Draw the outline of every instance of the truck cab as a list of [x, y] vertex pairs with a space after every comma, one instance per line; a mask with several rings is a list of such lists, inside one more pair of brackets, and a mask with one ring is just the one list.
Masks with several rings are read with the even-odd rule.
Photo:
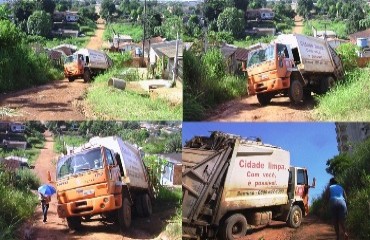
[[77, 229], [81, 224], [81, 217], [90, 217], [97, 214], [106, 213], [111, 214], [122, 207], [123, 189], [125, 187], [121, 179], [121, 173], [119, 164], [114, 157], [114, 153], [110, 150], [102, 146], [95, 146], [63, 157], [57, 162], [56, 177], [57, 196], [58, 204], [57, 210], [59, 218], [66, 218], [70, 228]]
[[87, 81], [88, 81], [87, 77], [86, 80], [85, 79], [84, 72], [85, 74], [85, 68], [89, 61], [89, 58], [84, 56], [85, 55], [75, 53], [75, 54], [69, 56], [65, 59], [64, 64], [64, 73], [66, 78], [71, 82], [75, 80], [76, 78], [80, 77], [84, 77], [84, 81]]

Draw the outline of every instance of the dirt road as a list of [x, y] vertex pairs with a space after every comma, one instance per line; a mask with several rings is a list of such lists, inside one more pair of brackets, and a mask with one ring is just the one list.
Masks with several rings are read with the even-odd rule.
[[[69, 82], [65, 78], [64, 80], [51, 82], [41, 86], [6, 94], [0, 94], [0, 107], [4, 107], [10, 109], [14, 109], [16, 112], [16, 116], [9, 117], [9, 119], [17, 121], [40, 120], [82, 120], [86, 119], [85, 114], [86, 107], [83, 103], [83, 97], [89, 84], [84, 83], [82, 79], [78, 79], [73, 82]], [[104, 32], [105, 24], [103, 20], [99, 18], [95, 35], [91, 38], [87, 46], [87, 47], [93, 49], [100, 49], [103, 43], [102, 37]]]
[[[175, 206], [170, 204], [162, 203], [153, 205], [153, 215], [149, 218], [133, 218], [132, 227], [128, 232], [121, 232], [118, 225], [105, 221], [98, 217], [93, 217], [90, 221], [81, 223], [83, 226], [81, 231], [76, 232], [68, 230], [67, 222], [63, 219], [59, 218], [56, 211], [57, 207], [57, 200], [55, 194], [50, 204], [48, 215], [48, 220], [47, 224], [42, 224], [42, 211], [40, 206], [37, 207], [34, 216], [22, 228], [19, 232], [20, 238], [24, 239], [25, 234], [31, 239], [42, 240], [46, 239], [61, 240], [73, 239], [90, 240], [106, 239], [113, 240], [146, 239], [166, 239], [163, 231], [168, 221], [175, 212]], [[52, 176], [55, 176], [55, 161], [58, 157], [53, 151], [54, 142], [50, 132], [45, 132], [46, 143], [40, 154], [38, 159], [35, 164], [35, 171], [43, 183], [47, 183], [47, 171], [50, 171]]]
[[335, 240], [336, 236], [333, 227], [330, 225], [322, 222], [313, 216], [309, 216], [304, 219], [302, 225], [297, 229], [289, 228], [285, 223], [279, 222], [273, 222], [269, 225], [271, 226], [255, 228], [249, 231], [247, 236], [241, 239], [244, 240], [293, 240], [313, 240], [311, 239], [320, 240]]
[[[269, 106], [261, 106], [258, 101], [255, 95], [227, 102], [216, 108], [210, 115], [211, 115], [206, 121], [313, 121], [312, 110], [314, 108], [315, 104], [314, 100], [308, 101], [301, 105], [297, 106], [291, 104], [289, 98], [287, 97], [274, 98]], [[303, 33], [303, 19], [298, 16], [295, 19], [295, 26], [293, 29], [293, 33]]]

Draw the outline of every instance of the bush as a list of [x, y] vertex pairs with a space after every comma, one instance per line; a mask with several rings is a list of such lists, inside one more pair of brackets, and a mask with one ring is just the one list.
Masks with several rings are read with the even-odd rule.
[[357, 60], [358, 58], [356, 50], [358, 50], [358, 48], [357, 46], [350, 43], [344, 43], [346, 44], [342, 44], [337, 48], [336, 52], [340, 55], [343, 65], [345, 71], [347, 72], [356, 68], [357, 68]]
[[29, 190], [29, 189], [33, 190], [37, 190], [41, 183], [40, 179], [36, 176], [34, 172], [33, 172], [29, 169], [18, 169], [16, 173], [16, 179], [15, 184], [14, 184], [17, 189], [24, 190]]

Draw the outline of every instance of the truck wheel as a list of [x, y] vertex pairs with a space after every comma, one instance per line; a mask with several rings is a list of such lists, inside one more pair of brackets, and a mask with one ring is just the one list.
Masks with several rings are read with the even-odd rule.
[[122, 230], [126, 230], [130, 228], [131, 224], [131, 205], [129, 201], [125, 196], [123, 199], [122, 206], [118, 211], [118, 218], [119, 224]]
[[90, 82], [91, 80], [91, 74], [89, 69], [85, 69], [83, 77], [85, 83], [86, 82]]
[[257, 98], [259, 103], [263, 106], [267, 105], [271, 102], [272, 96], [271, 94], [267, 93], [259, 93], [261, 94], [257, 94]]
[[332, 77], [330, 76], [328, 77], [324, 79], [323, 78], [321, 82], [320, 83], [320, 90], [322, 94], [324, 94], [334, 87], [335, 85], [335, 79]]
[[293, 228], [297, 228], [301, 225], [302, 219], [302, 213], [301, 209], [298, 205], [294, 205], [289, 216], [288, 223], [289, 226]]
[[303, 90], [304, 99], [307, 100], [312, 98], [311, 91], [311, 90], [306, 88], [304, 89]]
[[72, 77], [68, 77], [69, 82], [73, 82], [75, 79]]
[[240, 214], [235, 214], [231, 216], [224, 222], [221, 233], [222, 233], [221, 239], [230, 240], [241, 238], [245, 236], [247, 231], [247, 221], [244, 215]]
[[79, 230], [81, 227], [81, 217], [67, 217], [67, 221], [68, 227], [72, 230]]
[[295, 104], [300, 103], [303, 99], [303, 87], [302, 83], [298, 80], [293, 80], [293, 81], [290, 86], [289, 93], [289, 97], [291, 101]]
[[151, 216], [152, 212], [152, 207], [151, 200], [148, 194], [146, 192], [143, 196], [142, 194], [142, 206], [144, 217], [148, 217]]
[[142, 217], [144, 216], [143, 209], [142, 201], [143, 199], [141, 195], [138, 195], [136, 198], [135, 202], [135, 206], [136, 212], [138, 217]]

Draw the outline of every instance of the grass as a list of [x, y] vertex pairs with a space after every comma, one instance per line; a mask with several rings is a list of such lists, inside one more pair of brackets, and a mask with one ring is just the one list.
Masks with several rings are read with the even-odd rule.
[[111, 119], [132, 120], [182, 120], [182, 105], [172, 106], [166, 101], [159, 99], [151, 99], [149, 94], [145, 93], [140, 93], [130, 90], [124, 90], [124, 91], [107, 86], [107, 82], [109, 78], [117, 74], [120, 70], [115, 69], [110, 71], [105, 74], [98, 76], [93, 84], [89, 89], [87, 94], [86, 101], [98, 119], [105, 120]]
[[171, 189], [160, 185], [157, 199], [158, 201], [169, 202], [180, 202], [182, 198], [182, 188], [171, 188]]
[[310, 20], [304, 22], [304, 26], [303, 33], [306, 35], [313, 36], [312, 27], [313, 26], [315, 27], [317, 31], [324, 31], [326, 25], [326, 30], [330, 30], [335, 32], [339, 38], [346, 39], [348, 39], [348, 35], [346, 32], [346, 23], [345, 25], [343, 21], [338, 21], [320, 20]]
[[262, 43], [270, 43], [273, 39], [277, 38], [274, 36], [256, 37], [247, 36], [245, 40], [235, 40], [233, 44], [236, 46], [245, 48], [250, 46], [261, 42]]
[[107, 40], [111, 39], [113, 34], [113, 30], [117, 33], [124, 35], [128, 35], [131, 36], [134, 42], [138, 42], [142, 41], [143, 32], [142, 27], [142, 26], [134, 24], [128, 23], [112, 23], [107, 25], [103, 35], [103, 40]]
[[318, 97], [319, 103], [313, 114], [315, 119], [319, 121], [370, 121], [370, 72], [368, 67], [363, 69], [356, 69], [348, 72], [343, 80], [337, 87], [327, 94]]
[[65, 151], [64, 144], [64, 143], [69, 146], [79, 146], [87, 142], [88, 140], [88, 139], [82, 136], [63, 135], [59, 136], [54, 136], [54, 151], [57, 153], [62, 153]]

